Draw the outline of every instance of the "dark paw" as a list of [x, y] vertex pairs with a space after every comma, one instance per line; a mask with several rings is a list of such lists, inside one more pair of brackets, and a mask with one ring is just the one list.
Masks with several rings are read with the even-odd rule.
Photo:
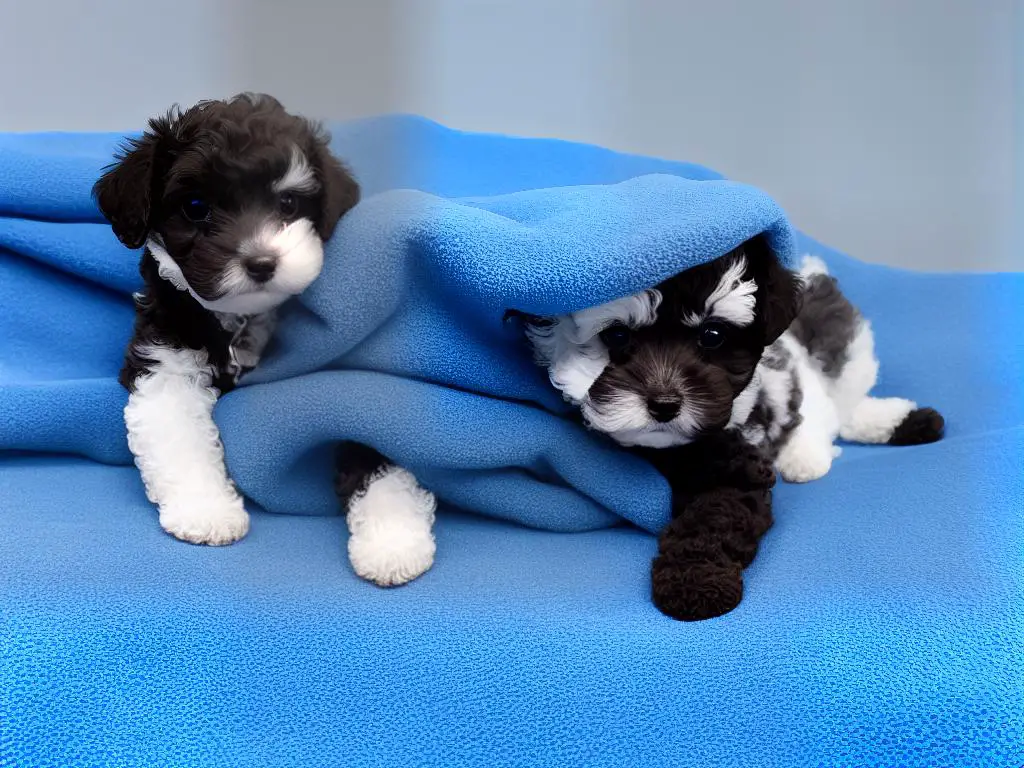
[[888, 442], [895, 446], [905, 446], [925, 444], [938, 441], [943, 435], [945, 423], [941, 414], [932, 408], [918, 408], [907, 415], [905, 419], [897, 426]]
[[670, 557], [660, 556], [652, 562], [652, 601], [662, 613], [674, 619], [684, 621], [696, 621], [720, 616], [731, 611], [740, 603], [743, 591], [742, 572], [739, 564], [714, 562], [682, 562]]
[[769, 491], [745, 492], [727, 488], [704, 494], [692, 500], [662, 532], [659, 538], [659, 553], [679, 560], [708, 561], [720, 558], [735, 562], [744, 567], [754, 560], [761, 539], [773, 524]]

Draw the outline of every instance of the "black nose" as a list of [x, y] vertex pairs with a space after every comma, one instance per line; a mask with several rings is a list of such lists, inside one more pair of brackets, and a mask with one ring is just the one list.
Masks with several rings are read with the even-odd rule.
[[650, 414], [656, 421], [664, 423], [672, 420], [679, 414], [681, 406], [681, 400], [675, 397], [660, 396], [648, 398], [647, 405]]
[[246, 259], [244, 263], [244, 267], [250, 278], [257, 282], [262, 283], [268, 282], [273, 277], [276, 267], [276, 259], [268, 255], [260, 254]]

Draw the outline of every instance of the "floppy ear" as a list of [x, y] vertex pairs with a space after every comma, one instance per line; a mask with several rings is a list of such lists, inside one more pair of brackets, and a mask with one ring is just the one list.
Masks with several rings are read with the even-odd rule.
[[317, 229], [319, 237], [325, 241], [329, 239], [341, 217], [357, 204], [360, 198], [360, 189], [356, 181], [345, 166], [331, 153], [329, 146], [329, 138], [325, 133], [319, 132], [314, 151], [314, 161], [318, 178], [321, 184], [321, 196], [322, 204]]
[[747, 243], [746, 251], [755, 271], [755, 279], [758, 285], [757, 302], [760, 325], [763, 329], [765, 346], [772, 344], [788, 329], [799, 313], [802, 301], [802, 281], [796, 274], [782, 265], [763, 237], [758, 237]]
[[150, 226], [153, 199], [159, 192], [156, 187], [162, 175], [158, 167], [160, 156], [172, 130], [170, 117], [150, 121], [149, 129], [140, 138], [129, 140], [115, 159], [115, 163], [107, 168], [93, 188], [93, 194], [100, 210], [109, 222], [115, 234], [124, 245], [133, 249], [141, 247], [146, 239]]

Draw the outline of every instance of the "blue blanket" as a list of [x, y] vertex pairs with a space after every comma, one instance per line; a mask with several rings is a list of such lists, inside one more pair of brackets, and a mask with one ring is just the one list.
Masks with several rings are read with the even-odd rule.
[[[793, 258], [794, 237], [779, 207], [764, 194], [693, 165], [663, 163], [560, 142], [494, 144], [410, 118], [358, 122], [338, 130], [333, 149], [351, 162], [366, 191], [365, 201], [346, 217], [328, 246], [324, 274], [284, 317], [275, 349], [242, 389], [223, 398], [217, 411], [231, 475], [246, 495], [271, 512], [337, 514], [332, 488], [331, 447], [343, 438], [368, 443], [410, 470], [445, 503], [555, 531], [586, 530], [628, 520], [653, 532], [668, 522], [668, 485], [650, 468], [572, 422], [543, 371], [534, 366], [520, 329], [502, 322], [507, 309], [550, 315], [592, 306], [654, 285], [673, 274], [721, 255], [761, 232], [785, 261]], [[18, 309], [0, 328], [7, 382], [0, 392], [0, 412], [13, 412], [15, 425], [4, 437], [6, 447], [79, 452], [103, 460], [126, 460], [118, 417], [123, 397], [112, 380], [113, 363], [130, 325], [126, 317], [134, 255], [118, 246], [87, 199], [90, 184], [110, 157], [112, 137], [72, 137], [49, 143], [39, 137], [6, 137], [0, 148], [0, 177], [13, 180], [0, 197], [9, 217], [0, 222], [0, 246], [18, 255], [4, 260], [5, 287]], [[73, 327], [57, 346], [39, 341], [66, 325]], [[90, 422], [86, 432], [68, 427]]]
[[[1020, 340], [1024, 276], [916, 274], [862, 264], [798, 234], [795, 250], [821, 254], [874, 323], [883, 367], [879, 393], [906, 395], [940, 408], [948, 418], [947, 438], [938, 444], [904, 449], [847, 445], [828, 477], [809, 486], [781, 486], [776, 496], [776, 523], [747, 577], [747, 594], [736, 612], [691, 626], [663, 618], [647, 600], [654, 538], [627, 526], [567, 535], [441, 510], [436, 568], [402, 590], [383, 591], [354, 577], [345, 560], [345, 525], [338, 517], [256, 514], [249, 538], [224, 550], [186, 546], [161, 533], [134, 469], [129, 464], [120, 412], [125, 397], [113, 380], [130, 329], [136, 258], [116, 243], [87, 199], [90, 175], [112, 149], [116, 136], [0, 137], [0, 254], [0, 449], [0, 589], [0, 764], [30, 768], [134, 766], [611, 766], [921, 767], [1024, 765], [1024, 564], [1024, 346]], [[416, 119], [397, 118], [338, 126], [337, 139], [372, 195], [409, 187], [447, 198], [507, 195], [540, 187], [617, 183], [653, 173], [715, 179], [701, 169], [570, 144], [461, 134]], [[235, 472], [246, 470], [236, 449], [245, 418], [255, 434], [266, 428], [262, 414], [241, 407], [245, 399], [302, 390], [288, 410], [333, 433], [309, 377], [334, 377], [333, 371], [304, 375], [291, 345], [270, 360], [269, 379], [225, 397], [220, 414]], [[513, 506], [518, 521], [599, 525], [617, 519], [613, 503], [599, 514], [566, 504], [576, 517]], [[312, 294], [284, 324], [285, 333], [304, 331], [319, 311]], [[300, 507], [266, 489], [271, 507], [318, 512], [316, 504]], [[479, 395], [409, 378], [428, 392]], [[288, 430], [287, 460], [305, 439], [300, 429]], [[645, 508], [636, 518], [649, 525], [657, 511]]]

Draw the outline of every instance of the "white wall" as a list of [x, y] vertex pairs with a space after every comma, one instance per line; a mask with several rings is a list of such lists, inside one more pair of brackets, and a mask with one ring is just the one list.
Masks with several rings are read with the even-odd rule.
[[171, 104], [248, 89], [271, 91], [296, 110], [334, 119], [395, 110], [417, 112], [457, 127], [591, 141], [615, 148], [701, 162], [766, 189], [784, 205], [800, 228], [861, 258], [917, 268], [1024, 269], [1024, 260], [1013, 249], [1015, 169], [1024, 165], [1017, 148], [1015, 87], [1021, 92], [1021, 0], [604, 0], [294, 0], [288, 4], [266, 0], [177, 0], [171, 6], [112, 0], [88, 4], [74, 0], [0, 0], [0, 71], [23, 73], [0, 80], [0, 129], [126, 129]]
[[389, 44], [393, 34], [392, 6], [404, 0], [290, 0], [287, 4], [274, 0], [178, 0], [162, 3], [132, 0], [0, 0], [0, 123], [0, 130], [125, 130], [140, 127], [146, 119], [177, 102], [186, 105], [204, 98], [226, 96], [247, 89], [276, 93], [289, 107], [325, 117], [343, 118], [396, 110], [400, 102], [391, 86], [401, 80], [406, 61]]

